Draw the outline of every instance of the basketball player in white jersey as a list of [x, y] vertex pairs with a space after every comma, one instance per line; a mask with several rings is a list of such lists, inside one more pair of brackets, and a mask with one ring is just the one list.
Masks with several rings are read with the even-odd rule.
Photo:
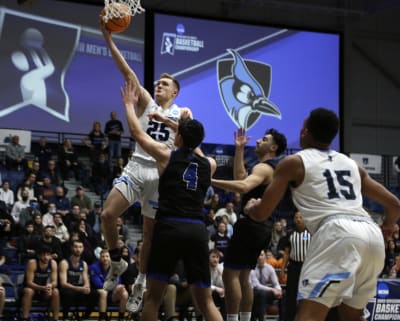
[[[140, 272], [132, 288], [132, 292], [127, 304], [127, 309], [132, 312], [136, 312], [140, 308], [145, 288], [145, 276], [153, 231], [155, 214], [158, 202], [158, 181], [159, 177], [155, 160], [137, 144], [136, 150], [126, 166], [121, 177], [115, 180], [114, 185], [106, 201], [101, 215], [102, 223], [102, 230], [106, 243], [109, 248], [112, 261], [110, 271], [104, 284], [105, 290], [110, 290], [115, 287], [119, 275], [123, 273], [126, 268], [126, 263], [121, 258], [121, 254], [117, 247], [118, 236], [117, 227], [117, 218], [132, 204], [137, 201], [141, 202], [143, 218], [143, 246], [140, 252], [141, 258]], [[189, 108], [180, 108], [173, 102], [179, 92], [180, 87], [178, 82], [174, 77], [163, 73], [154, 88], [154, 100], [146, 89], [142, 87], [135, 73], [123, 57], [113, 41], [111, 33], [105, 29], [103, 19], [100, 23], [104, 38], [111, 52], [114, 61], [127, 82], [132, 82], [140, 91], [136, 111], [143, 130], [155, 140], [164, 143], [172, 149], [174, 145], [175, 132], [178, 126], [178, 122], [181, 117], [192, 117]]]
[[[322, 107], [312, 111], [304, 123], [300, 136], [300, 142], [303, 150], [282, 160], [276, 168], [274, 178], [261, 199], [248, 201], [245, 211], [253, 218], [259, 220], [265, 219], [273, 210], [289, 185], [291, 189], [294, 203], [302, 214], [307, 227], [313, 235], [300, 275], [298, 299], [299, 305], [295, 321], [324, 321], [330, 307], [338, 306], [341, 321], [363, 321], [363, 310], [369, 299], [375, 295], [378, 276], [383, 268], [385, 254], [383, 234], [390, 233], [400, 216], [400, 201], [383, 186], [371, 178], [366, 171], [345, 155], [330, 149], [330, 144], [336, 135], [339, 127], [339, 121], [335, 113]], [[362, 194], [384, 206], [385, 214], [381, 231], [362, 207]]]

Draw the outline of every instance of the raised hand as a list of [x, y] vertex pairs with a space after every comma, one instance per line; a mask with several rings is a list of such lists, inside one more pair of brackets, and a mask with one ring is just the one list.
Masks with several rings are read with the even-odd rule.
[[120, 89], [123, 103], [126, 105], [136, 105], [139, 99], [139, 95], [140, 89], [133, 81], [127, 81], [124, 87]]
[[234, 142], [236, 147], [243, 147], [248, 143], [251, 138], [250, 136], [246, 136], [246, 130], [243, 128], [239, 128], [237, 132], [234, 132]]

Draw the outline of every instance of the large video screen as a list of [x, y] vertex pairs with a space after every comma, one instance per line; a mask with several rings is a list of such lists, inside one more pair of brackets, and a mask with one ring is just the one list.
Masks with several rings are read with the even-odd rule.
[[[46, 0], [36, 1], [31, 5], [18, 5], [16, 1], [0, 1], [0, 128], [12, 128], [86, 134], [92, 129], [93, 121], [100, 121], [103, 129], [106, 121], [110, 119], [110, 111], [116, 111], [119, 119], [124, 120], [125, 114], [122, 106], [119, 88], [124, 85], [124, 79], [115, 65], [101, 33], [98, 23], [101, 6], [85, 5], [62, 1]], [[128, 63], [136, 72], [143, 83], [144, 75], [144, 16], [138, 16], [131, 20], [134, 25], [122, 33], [113, 35], [114, 40]], [[125, 123], [125, 136], [129, 134]]]
[[[218, 144], [233, 144], [233, 132], [239, 128], [245, 128], [251, 137], [250, 146], [254, 146], [258, 138], [262, 137], [267, 129], [274, 128], [284, 133], [288, 140], [288, 148], [299, 149], [299, 133], [304, 120], [313, 108], [324, 107], [339, 113], [340, 95], [340, 35], [336, 34], [281, 28], [236, 23], [162, 14], [156, 13], [154, 17], [154, 73], [155, 81], [164, 71], [172, 74], [180, 81], [181, 90], [176, 100], [178, 105], [191, 107], [195, 117], [204, 123], [206, 131], [205, 143]], [[339, 149], [339, 136], [334, 142], [333, 147]]]

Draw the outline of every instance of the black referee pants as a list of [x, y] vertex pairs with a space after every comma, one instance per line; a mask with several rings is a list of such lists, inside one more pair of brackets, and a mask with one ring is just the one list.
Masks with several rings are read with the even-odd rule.
[[303, 263], [290, 260], [287, 269], [287, 281], [285, 295], [283, 302], [283, 321], [293, 321], [295, 317], [297, 308], [297, 300], [298, 286], [301, 269]]

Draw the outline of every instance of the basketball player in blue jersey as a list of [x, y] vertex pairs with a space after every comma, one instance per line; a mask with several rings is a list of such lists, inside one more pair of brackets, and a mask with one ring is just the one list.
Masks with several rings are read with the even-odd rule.
[[[253, 302], [253, 292], [249, 280], [250, 271], [255, 268], [260, 252], [269, 245], [273, 223], [272, 219], [267, 219], [261, 222], [254, 221], [244, 214], [242, 208], [240, 217], [233, 227], [233, 234], [225, 258], [223, 275], [227, 316], [227, 321], [250, 321]], [[264, 136], [256, 141], [255, 152], [259, 162], [247, 173], [244, 162], [244, 149], [250, 138], [246, 134], [244, 129], [239, 129], [237, 135], [235, 132], [234, 180], [226, 180], [212, 179], [212, 185], [227, 191], [238, 192], [242, 194], [242, 205], [244, 206], [249, 199], [261, 197], [266, 187], [272, 180], [275, 166], [282, 158], [281, 154], [286, 150], [286, 137], [274, 129], [267, 130]]]
[[[298, 296], [299, 306], [295, 321], [323, 321], [331, 307], [338, 306], [341, 321], [357, 321], [364, 320], [363, 311], [369, 299], [375, 295], [378, 276], [382, 270], [385, 256], [384, 240], [382, 235], [392, 231], [400, 215], [400, 201], [383, 186], [371, 178], [366, 171], [345, 155], [330, 149], [330, 145], [339, 130], [339, 121], [335, 113], [323, 108], [314, 109], [305, 121], [300, 134], [300, 143], [303, 150], [282, 160], [275, 170], [274, 178], [260, 200], [251, 199], [244, 210], [255, 220], [264, 220], [271, 214], [287, 187], [291, 188], [294, 203], [302, 214], [307, 228], [313, 236], [301, 271]], [[362, 194], [384, 206], [385, 214], [381, 231], [362, 207]]]
[[52, 312], [52, 316], [53, 320], [58, 320], [60, 308], [60, 301], [59, 292], [57, 288], [58, 274], [57, 265], [56, 261], [51, 259], [51, 249], [45, 246], [43, 246], [37, 250], [37, 259], [31, 259], [27, 262], [25, 274], [24, 285], [21, 308], [22, 308], [22, 321], [26, 321], [30, 320], [29, 314], [32, 304], [33, 299], [35, 298], [41, 301], [50, 301]]
[[144, 132], [134, 111], [134, 106], [138, 99], [137, 88], [134, 83], [128, 82], [122, 92], [123, 101], [126, 108], [128, 124], [132, 136], [142, 148], [156, 159], [159, 175], [159, 207], [156, 215], [157, 219], [150, 252], [148, 266], [148, 288], [141, 317], [141, 321], [156, 321], [158, 317], [158, 312], [164, 296], [165, 290], [179, 260], [182, 259], [188, 276], [188, 281], [192, 286], [192, 290], [196, 303], [205, 319], [209, 321], [222, 321], [222, 317], [213, 301], [211, 293], [211, 280], [208, 253], [208, 234], [204, 223], [203, 202], [207, 190], [211, 182], [211, 175], [215, 170], [216, 164], [214, 160], [206, 158], [196, 153], [195, 149], [202, 141], [204, 137], [204, 130], [202, 124], [192, 119], [181, 120], [175, 138], [175, 145], [179, 148], [174, 152], [164, 144], [154, 141]]
[[[104, 285], [104, 289], [111, 291], [115, 286], [119, 275], [123, 273], [127, 267], [127, 263], [121, 259], [121, 252], [117, 247], [118, 236], [117, 227], [117, 218], [131, 205], [137, 201], [141, 202], [143, 218], [143, 246], [140, 252], [141, 259], [140, 272], [132, 289], [132, 293], [127, 305], [127, 309], [132, 312], [136, 312], [140, 307], [145, 287], [145, 275], [147, 268], [147, 262], [153, 231], [155, 214], [158, 202], [158, 174], [155, 159], [143, 150], [140, 144], [126, 166], [120, 178], [116, 179], [113, 187], [106, 201], [101, 215], [102, 223], [102, 231], [112, 259], [111, 268]], [[174, 149], [174, 140], [178, 122], [181, 117], [191, 117], [191, 111], [186, 108], [180, 108], [173, 102], [179, 92], [179, 82], [173, 77], [167, 74], [162, 74], [154, 89], [154, 100], [146, 89], [142, 87], [135, 73], [130, 67], [114, 43], [110, 32], [105, 29], [103, 20], [100, 19], [102, 32], [116, 64], [126, 81], [132, 82], [139, 91], [136, 111], [142, 130], [155, 140], [166, 145], [169, 149]]]

